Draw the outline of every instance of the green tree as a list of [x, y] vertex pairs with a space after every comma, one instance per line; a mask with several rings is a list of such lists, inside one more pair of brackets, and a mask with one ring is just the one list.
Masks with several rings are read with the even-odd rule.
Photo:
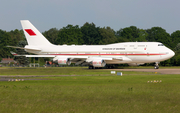
[[99, 44], [107, 44], [114, 43], [117, 39], [115, 35], [115, 31], [109, 27], [104, 28], [106, 27], [102, 28], [101, 29], [100, 27], [99, 32], [102, 38], [101, 37], [101, 41], [99, 41]]
[[173, 63], [174, 65], [179, 66], [180, 66], [180, 43], [178, 43], [174, 49], [175, 51], [175, 56], [172, 58], [174, 58]]
[[61, 44], [66, 44], [70, 45], [71, 44], [75, 44], [80, 45], [84, 43], [82, 37], [83, 36], [81, 31], [78, 25], [75, 26], [71, 25], [66, 25], [68, 26], [61, 28], [63, 29], [60, 29], [58, 36], [57, 43], [63, 45]]
[[26, 40], [23, 30], [21, 30], [15, 29], [14, 31], [12, 30], [9, 32], [7, 33], [9, 34], [11, 39], [10, 38], [11, 44], [11, 46], [16, 46], [19, 42], [21, 40]]
[[177, 52], [180, 51], [180, 43], [178, 43], [175, 48], [176, 53]]
[[146, 39], [148, 35], [149, 34], [145, 31], [147, 30], [140, 29], [138, 33], [138, 37], [139, 36], [137, 40], [139, 42], [146, 42], [147, 40]]
[[10, 54], [10, 50], [12, 50], [12, 48], [5, 47], [8, 45], [11, 45], [12, 43], [10, 36], [7, 32], [0, 29], [0, 61], [2, 58], [6, 58], [13, 55]]
[[174, 32], [171, 34], [172, 41], [172, 45], [174, 49], [175, 47], [179, 42], [180, 44], [180, 30], [178, 30]]
[[138, 28], [134, 26], [129, 26], [131, 27], [128, 27], [121, 29], [118, 31], [117, 30], [116, 36], [125, 38], [129, 40], [130, 41], [134, 41], [132, 42], [137, 41], [138, 41], [139, 33], [139, 29]]
[[58, 38], [59, 30], [56, 28], [51, 28], [51, 29], [42, 33], [52, 44], [58, 44], [57, 40]]
[[87, 21], [81, 28], [81, 33], [82, 31], [83, 35], [82, 39], [84, 40], [84, 44], [91, 45], [99, 44], [102, 43], [101, 38], [99, 31], [100, 28], [95, 26], [95, 24], [94, 23], [90, 23], [90, 25]]
[[[18, 61], [20, 65], [25, 66], [27, 66], [28, 65], [30, 61], [28, 60], [30, 59], [24, 56], [18, 56], [14, 59]], [[21, 55], [25, 55], [28, 53], [23, 49], [17, 49], [16, 53], [17, 51], [17, 54]], [[25, 47], [23, 46], [27, 45], [27, 41], [23, 40], [19, 41], [19, 42], [17, 46], [20, 47]]]
[[172, 48], [171, 38], [170, 35], [165, 31], [167, 30], [165, 30], [160, 27], [153, 27], [150, 29], [146, 30], [146, 31], [148, 34], [147, 38], [146, 36], [147, 39], [146, 40], [150, 42], [156, 41], [154, 42], [160, 42], [167, 46], [167, 47]]
[[165, 66], [170, 66], [171, 64], [171, 60], [169, 59], [161, 62], [160, 61], [160, 65]]

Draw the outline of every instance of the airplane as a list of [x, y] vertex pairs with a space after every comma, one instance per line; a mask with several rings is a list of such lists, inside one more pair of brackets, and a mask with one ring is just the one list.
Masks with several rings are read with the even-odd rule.
[[77, 65], [81, 64], [82, 65], [88, 65], [90, 70], [91, 69], [92, 69], [104, 67], [107, 65], [116, 64], [127, 64], [131, 66], [136, 66], [141, 65], [145, 63], [154, 63], [155, 61], [155, 69], [158, 69], [159, 67], [158, 63], [165, 60], [169, 59], [175, 55], [175, 53], [171, 50], [159, 42], [129, 42], [117, 43], [105, 45], [55, 45], [51, 43], [33, 26], [29, 20], [20, 20], [26, 38], [28, 43], [24, 48], [12, 46], [7, 46], [10, 47], [22, 49], [30, 53], [36, 54], [34, 55], [24, 55], [27, 57], [46, 57], [53, 58], [53, 61], [58, 63], [60, 65], [71, 65], [69, 64], [74, 63]]

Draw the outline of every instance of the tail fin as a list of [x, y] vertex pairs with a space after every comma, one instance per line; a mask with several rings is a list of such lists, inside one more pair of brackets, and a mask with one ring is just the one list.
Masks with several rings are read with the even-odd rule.
[[21, 20], [21, 24], [23, 28], [24, 33], [28, 43], [28, 45], [33, 46], [39, 46], [43, 45], [44, 46], [48, 45], [52, 45], [38, 30], [31, 24], [29, 20]]

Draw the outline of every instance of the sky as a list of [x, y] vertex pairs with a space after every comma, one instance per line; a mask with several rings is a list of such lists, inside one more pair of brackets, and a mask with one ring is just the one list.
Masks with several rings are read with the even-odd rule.
[[180, 0], [1, 0], [0, 7], [0, 29], [7, 31], [18, 29], [22, 29], [20, 22], [20, 20], [28, 20], [41, 32], [47, 31], [52, 28], [61, 29], [59, 28], [65, 27], [69, 24], [83, 26], [86, 22], [93, 23], [98, 27], [105, 27], [109, 26], [116, 31], [122, 28], [133, 26], [142, 29], [149, 29], [153, 27], [161, 27], [171, 34], [177, 30], [180, 30], [180, 8], [179, 3], [180, 5]]

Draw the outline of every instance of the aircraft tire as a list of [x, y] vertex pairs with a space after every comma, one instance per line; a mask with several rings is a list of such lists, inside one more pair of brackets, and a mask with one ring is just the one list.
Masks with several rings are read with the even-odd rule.
[[93, 66], [89, 66], [89, 69], [93, 69]]
[[159, 66], [155, 66], [154, 69], [159, 69]]

